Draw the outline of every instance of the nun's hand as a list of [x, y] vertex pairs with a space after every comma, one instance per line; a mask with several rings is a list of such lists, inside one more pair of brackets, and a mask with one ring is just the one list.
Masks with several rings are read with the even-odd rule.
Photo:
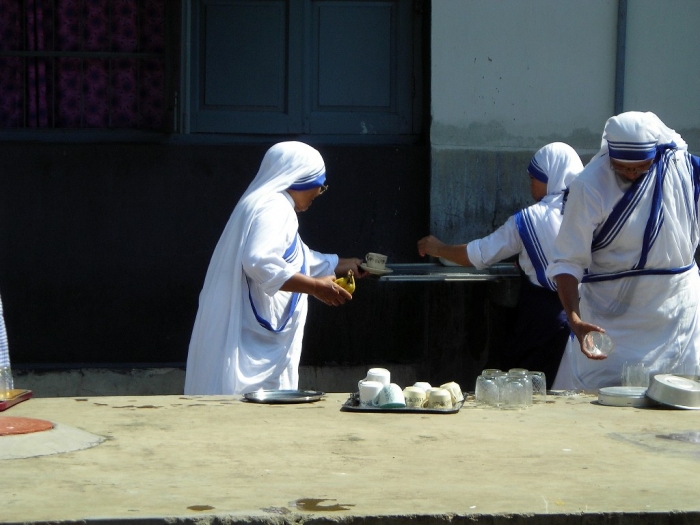
[[336, 278], [333, 276], [329, 276], [317, 279], [317, 284], [316, 289], [313, 295], [321, 301], [330, 306], [339, 306], [352, 299], [352, 295], [350, 293], [334, 282]]
[[417, 242], [417, 246], [418, 252], [421, 257], [428, 255], [438, 257], [440, 256], [440, 250], [445, 246], [444, 243], [434, 236], [430, 235], [425, 237], [424, 237]]
[[356, 258], [339, 258], [339, 260], [335, 270], [336, 275], [341, 277], [347, 275], [348, 270], [352, 270], [355, 278], [362, 278], [370, 274], [361, 268], [362, 259]]

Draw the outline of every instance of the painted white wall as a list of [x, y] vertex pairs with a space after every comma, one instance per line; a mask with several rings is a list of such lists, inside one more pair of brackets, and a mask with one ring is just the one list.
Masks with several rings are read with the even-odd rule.
[[[617, 16], [617, 2], [609, 0], [432, 0], [432, 116], [431, 141], [434, 147], [461, 146], [480, 148], [534, 148], [554, 139], [566, 141], [581, 150], [595, 148], [605, 122], [614, 112]], [[683, 134], [692, 152], [700, 151], [700, 2], [696, 0], [629, 0], [628, 7], [624, 102], [624, 110], [653, 110], [668, 125]]]
[[[614, 114], [618, 3], [614, 0], [432, 0], [431, 23], [431, 232], [449, 242], [462, 242], [491, 233], [514, 212], [530, 203], [525, 169], [532, 154], [549, 142], [564, 141], [575, 147], [585, 163], [598, 149], [605, 121]], [[685, 138], [691, 152], [700, 154], [700, 16], [700, 0], [628, 0], [624, 98], [623, 109], [652, 111]]]
[[628, 2], [628, 13], [625, 97], [624, 109], [653, 111], [670, 127], [680, 132], [689, 144], [691, 151], [700, 153], [700, 140], [694, 140], [693, 135], [700, 127], [700, 0], [633, 0]]
[[564, 140], [581, 129], [600, 134], [605, 121], [614, 111], [615, 55], [617, 3], [609, 0], [432, 0], [432, 143], [436, 146], [450, 144], [477, 147], [539, 147], [554, 137]]

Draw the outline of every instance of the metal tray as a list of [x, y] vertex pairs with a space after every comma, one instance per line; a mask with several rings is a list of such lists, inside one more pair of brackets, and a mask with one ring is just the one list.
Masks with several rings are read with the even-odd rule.
[[31, 398], [34, 393], [30, 390], [15, 389], [11, 391], [11, 393], [8, 399], [0, 399], [0, 411], [4, 411], [14, 405]]
[[[385, 408], [370, 406], [362, 406], [359, 402], [359, 392], [351, 394], [347, 401], [341, 407], [340, 411], [359, 412], [382, 413], [407, 413], [430, 414], [453, 414], [458, 412], [463, 405], [464, 401], [459, 402], [455, 407], [448, 409], [422, 408], [407, 407], [403, 408]], [[468, 396], [464, 393], [465, 399]]]
[[320, 391], [304, 390], [258, 390], [258, 391], [247, 393], [243, 395], [245, 400], [258, 403], [275, 404], [281, 404], [304, 403], [314, 402], [320, 400], [325, 393]]

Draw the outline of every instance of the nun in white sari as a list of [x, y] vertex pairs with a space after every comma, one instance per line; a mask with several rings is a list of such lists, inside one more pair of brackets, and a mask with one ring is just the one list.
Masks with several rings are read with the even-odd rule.
[[282, 142], [271, 147], [264, 157], [258, 172], [236, 206], [213, 253], [201, 293], [188, 354], [184, 394], [240, 394], [261, 389], [297, 389], [299, 364], [309, 293], [329, 305], [340, 305], [351, 299], [351, 295], [334, 283], [335, 273], [343, 274], [352, 269], [359, 278], [367, 274], [359, 269], [360, 259], [341, 259], [336, 255], [319, 253], [308, 248], [299, 235], [296, 212], [305, 211], [314, 199], [326, 189], [325, 163], [317, 150], [301, 142]]
[[[699, 239], [698, 216], [698, 196], [700, 192], [700, 159], [689, 154], [682, 138], [652, 113], [628, 112], [611, 118], [606, 122], [601, 149], [571, 185], [563, 221], [555, 246], [554, 259], [547, 272], [548, 277], [556, 280], [560, 297], [576, 339], [567, 347], [554, 385], [554, 389], [573, 389], [594, 390], [601, 387], [620, 385], [623, 362], [644, 363], [652, 373], [697, 373], [700, 362], [700, 279], [694, 257]], [[615, 351], [605, 359], [591, 355], [580, 343], [589, 331], [605, 331], [615, 343]]]
[[556, 283], [546, 277], [546, 270], [562, 220], [562, 208], [565, 189], [584, 167], [574, 148], [564, 143], [556, 142], [542, 147], [532, 158], [527, 170], [531, 181], [531, 195], [537, 202], [513, 215], [499, 228], [488, 236], [460, 245], [446, 245], [431, 235], [418, 241], [419, 255], [431, 255], [445, 258], [461, 265], [483, 269], [497, 262], [515, 255], [524, 275], [510, 342], [500, 358], [489, 362], [490, 366], [502, 368], [525, 368], [544, 372], [550, 388], [556, 374], [562, 354], [570, 335], [568, 324], [556, 291]]

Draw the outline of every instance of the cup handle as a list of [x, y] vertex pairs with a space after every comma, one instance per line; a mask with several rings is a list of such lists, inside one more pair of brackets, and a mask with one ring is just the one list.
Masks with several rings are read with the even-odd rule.
[[374, 407], [378, 407], [379, 405], [378, 401], [379, 397], [379, 395], [376, 395], [372, 401], [372, 404]]

